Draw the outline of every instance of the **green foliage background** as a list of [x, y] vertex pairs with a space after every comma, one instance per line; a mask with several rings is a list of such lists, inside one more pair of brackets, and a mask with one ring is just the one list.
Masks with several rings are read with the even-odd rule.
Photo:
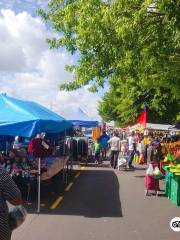
[[148, 122], [169, 123], [175, 121], [180, 111], [180, 0], [116, 0], [112, 1], [92, 0], [51, 0], [49, 3], [49, 11], [38, 10], [43, 19], [51, 23], [52, 28], [56, 31], [60, 33], [59, 38], [47, 39], [51, 48], [57, 48], [64, 47], [73, 54], [80, 53], [80, 57], [77, 65], [71, 66], [67, 66], [67, 70], [73, 72], [75, 76], [73, 82], [61, 85], [59, 89], [73, 90], [89, 84], [91, 91], [97, 91], [99, 87], [103, 87], [105, 82], [108, 82], [110, 87], [99, 105], [99, 113], [105, 121], [109, 121], [113, 120], [119, 125], [126, 125], [132, 123], [140, 113], [143, 107], [145, 101], [148, 106]]

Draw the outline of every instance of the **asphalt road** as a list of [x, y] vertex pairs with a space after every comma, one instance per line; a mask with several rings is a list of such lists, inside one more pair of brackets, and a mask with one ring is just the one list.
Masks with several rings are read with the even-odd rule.
[[27, 207], [29, 214], [25, 223], [13, 233], [12, 240], [57, 240], [61, 239], [68, 240], [100, 240], [117, 240], [121, 239], [126, 240], [150, 240], [155, 239], [172, 240], [176, 240], [180, 239], [180, 233], [176, 233], [171, 230], [169, 226], [170, 220], [174, 217], [180, 216], [180, 206], [179, 208], [171, 204], [167, 198], [162, 195], [161, 197], [152, 196], [144, 197], [144, 174], [145, 170], [141, 169], [133, 171], [123, 171], [113, 170], [105, 165], [102, 167], [87, 167], [72, 172], [68, 187], [64, 190], [57, 181], [55, 185], [49, 192], [45, 187], [46, 194], [42, 200], [42, 210], [41, 214], [34, 214], [35, 208], [34, 202]]

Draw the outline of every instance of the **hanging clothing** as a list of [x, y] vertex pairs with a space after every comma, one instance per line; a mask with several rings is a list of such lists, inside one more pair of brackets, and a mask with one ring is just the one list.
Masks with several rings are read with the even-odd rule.
[[[41, 158], [47, 157], [51, 155], [52, 154], [52, 150], [49, 145], [48, 142], [40, 138], [33, 138], [31, 141], [30, 145], [28, 149], [31, 151], [32, 151], [34, 157]], [[46, 147], [47, 145], [48, 147], [48, 148]]]

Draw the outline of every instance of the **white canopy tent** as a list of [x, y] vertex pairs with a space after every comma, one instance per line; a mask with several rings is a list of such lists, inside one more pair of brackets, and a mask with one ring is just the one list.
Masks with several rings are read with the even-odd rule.
[[[173, 126], [174, 125], [161, 124], [147, 123], [146, 125], [146, 129], [151, 130], [162, 131], [166, 131], [170, 130]], [[135, 124], [137, 125], [132, 125], [134, 126], [130, 127], [130, 130], [134, 130], [142, 127], [141, 126], [140, 124], [139, 124]]]

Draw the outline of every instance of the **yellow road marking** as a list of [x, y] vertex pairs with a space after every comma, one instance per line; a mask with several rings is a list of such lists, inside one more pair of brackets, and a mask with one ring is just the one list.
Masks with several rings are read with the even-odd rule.
[[69, 191], [73, 185], [75, 183], [72, 182], [70, 183], [69, 184], [66, 188], [65, 191]]
[[[78, 172], [75, 176], [75, 178], [78, 178], [80, 176], [81, 172]], [[80, 167], [79, 171], [80, 169], [81, 171], [85, 169], [85, 166], [81, 166], [83, 167]]]
[[[59, 205], [63, 199], [64, 197], [65, 196], [61, 196], [57, 198], [55, 202], [54, 202], [50, 208], [52, 211], [52, 209], [56, 209]], [[65, 190], [66, 192], [70, 190], [74, 183], [72, 182], [70, 183], [69, 184], [66, 188]], [[75, 176], [75, 178], [78, 178], [80, 176], [81, 172], [78, 172]], [[84, 170], [85, 168], [85, 166], [83, 166], [79, 168], [81, 169], [79, 170]]]
[[45, 207], [47, 205], [45, 203], [41, 203], [40, 205], [41, 207]]
[[54, 202], [50, 208], [51, 209], [56, 209], [63, 199], [63, 196], [61, 196], [57, 198], [55, 202]]
[[79, 177], [81, 173], [79, 171], [75, 176], [75, 178], [78, 178]]

